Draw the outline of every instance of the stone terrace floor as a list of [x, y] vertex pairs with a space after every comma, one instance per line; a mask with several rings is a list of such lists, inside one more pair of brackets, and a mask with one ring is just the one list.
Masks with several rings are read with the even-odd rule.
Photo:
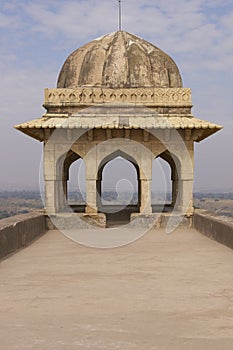
[[22, 349], [45, 350], [53, 349], [60, 350], [84, 349], [98, 350], [110, 349], [131, 350], [170, 350], [217, 349], [226, 350], [233, 349], [233, 251], [203, 236], [195, 230], [181, 228], [169, 236], [161, 229], [151, 232], [133, 244], [120, 248], [105, 250], [82, 247], [66, 238], [57, 231], [51, 231], [28, 247], [0, 263], [0, 348], [4, 350]]

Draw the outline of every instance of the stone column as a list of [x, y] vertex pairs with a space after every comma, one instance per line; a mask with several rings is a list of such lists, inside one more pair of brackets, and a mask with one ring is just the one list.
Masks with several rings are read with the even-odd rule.
[[140, 177], [140, 214], [145, 214], [143, 215], [151, 214], [152, 212], [151, 199], [151, 194], [152, 172], [152, 154], [153, 153], [149, 152], [145, 147], [140, 149], [141, 154], [140, 155], [139, 167]]
[[49, 215], [57, 213], [56, 212], [56, 204], [57, 200], [56, 195], [56, 190], [57, 186], [56, 184], [56, 180], [51, 180], [45, 179], [44, 186], [45, 184], [45, 207], [46, 211]]
[[178, 203], [177, 209], [183, 214], [188, 216], [192, 215], [194, 210], [193, 207], [193, 179], [183, 179], [178, 181], [178, 185], [179, 189], [178, 194]]
[[67, 184], [66, 175], [66, 170], [68, 171], [70, 170], [65, 169], [64, 164], [64, 160], [59, 159], [59, 157], [58, 156], [59, 161], [54, 163], [57, 164], [56, 169], [56, 180], [55, 185], [57, 202], [56, 203], [56, 208], [57, 212], [61, 211], [65, 211], [67, 208], [68, 207], [67, 202], [65, 188], [66, 186], [63, 185]]
[[151, 198], [151, 182], [153, 181], [146, 179], [141, 179], [141, 184], [140, 188], [141, 192], [140, 199], [141, 197], [140, 214], [150, 214], [152, 213]]
[[172, 207], [175, 207], [178, 196], [179, 190], [179, 186], [178, 175], [176, 169], [173, 167], [171, 167], [172, 175], [171, 173], [172, 189], [172, 203], [171, 201]]
[[180, 214], [189, 216], [193, 214], [193, 190], [194, 168], [194, 159], [193, 142], [186, 142], [186, 147], [182, 147], [178, 144], [173, 147], [176, 152], [174, 155], [174, 161], [173, 166], [171, 162], [172, 173], [173, 189], [172, 193], [173, 195], [172, 203], [174, 207], [174, 210], [179, 212]]
[[141, 181], [138, 175], [138, 197], [137, 210], [140, 211], [141, 201]]
[[60, 209], [64, 209], [69, 208], [68, 199], [68, 189], [69, 173], [70, 165], [66, 166], [64, 166], [62, 177], [62, 191], [60, 193]]
[[64, 189], [64, 180], [62, 179], [58, 179], [57, 181], [56, 179], [56, 184], [58, 196], [57, 207], [57, 211], [64, 211], [66, 210], [68, 206], [67, 205], [66, 195]]
[[68, 200], [68, 194], [67, 181], [69, 180], [64, 179], [63, 182], [63, 188], [65, 199]]
[[45, 200], [45, 208], [48, 214], [54, 214], [56, 213], [58, 197], [57, 199], [57, 194], [56, 173], [56, 164], [53, 150], [46, 150], [44, 147], [44, 186], [45, 194], [44, 192]]
[[94, 148], [93, 152], [89, 152], [85, 158], [86, 172], [86, 210], [85, 208], [86, 213], [91, 214], [97, 214], [98, 210], [97, 205], [97, 178], [98, 174], [97, 167], [97, 162], [96, 149]]
[[51, 145], [44, 145], [44, 170], [45, 192], [45, 207], [48, 214], [54, 214], [62, 210], [66, 209], [67, 205], [65, 193], [64, 182], [66, 178], [64, 172], [64, 163], [62, 157], [61, 159], [62, 154], [62, 150], [58, 152], [56, 149], [58, 145], [51, 143]]
[[102, 192], [101, 189], [101, 184], [102, 180], [101, 179], [97, 179], [96, 182], [96, 187], [97, 193], [96, 191], [97, 203], [97, 208], [100, 209], [102, 208], [101, 197]]
[[45, 176], [45, 208], [48, 214], [54, 214], [60, 211], [64, 211], [67, 207], [66, 203], [67, 203], [64, 191], [63, 182], [62, 180], [52, 179], [47, 177], [49, 176]]
[[97, 190], [96, 187], [96, 179], [86, 179], [86, 213], [91, 214], [97, 214], [98, 210], [97, 208], [96, 197]]
[[179, 183], [177, 179], [172, 179], [172, 201], [171, 203], [174, 208], [175, 205], [177, 200], [178, 190], [179, 192], [178, 185]]

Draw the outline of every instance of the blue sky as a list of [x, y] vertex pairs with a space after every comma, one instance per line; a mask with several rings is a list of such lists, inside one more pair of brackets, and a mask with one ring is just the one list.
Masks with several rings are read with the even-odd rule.
[[[39, 117], [44, 111], [42, 107], [43, 99], [43, 91], [45, 87], [55, 87], [58, 74], [65, 59], [75, 49], [98, 36], [117, 30], [118, 24], [118, 0], [63, 1], [59, 0], [17, 0], [7, 1], [1, 0], [0, 13], [0, 75], [1, 93], [0, 116], [0, 137], [1, 147], [0, 154], [1, 170], [0, 185], [11, 184], [36, 187], [38, 183], [38, 172], [43, 145], [14, 130], [12, 125]], [[195, 188], [233, 189], [233, 119], [231, 106], [233, 73], [233, 0], [168, 0], [144, 1], [123, 0], [123, 29], [144, 38], [159, 47], [173, 58], [179, 66], [185, 87], [192, 88], [194, 108], [193, 112], [196, 117], [209, 120], [224, 126], [223, 130], [196, 146], [195, 181]]]

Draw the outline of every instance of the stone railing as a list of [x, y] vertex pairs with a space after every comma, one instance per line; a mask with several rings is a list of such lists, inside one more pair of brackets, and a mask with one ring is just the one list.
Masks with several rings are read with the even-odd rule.
[[199, 209], [194, 211], [193, 222], [193, 227], [200, 232], [210, 238], [220, 243], [225, 245], [233, 250], [233, 218], [226, 217], [217, 215], [218, 214]]
[[46, 226], [45, 214], [38, 212], [33, 212], [27, 214], [19, 215], [0, 220], [0, 260], [10, 254], [14, 253], [18, 250], [27, 246], [33, 241], [40, 236], [45, 233], [47, 229]]
[[99, 88], [95, 88], [89, 87], [91, 88], [61, 89], [45, 89], [45, 96], [44, 107], [63, 106], [76, 106], [109, 103], [122, 103], [157, 107], [155, 106], [172, 107], [192, 107], [191, 94], [191, 89], [187, 88], [129, 88], [121, 89]]

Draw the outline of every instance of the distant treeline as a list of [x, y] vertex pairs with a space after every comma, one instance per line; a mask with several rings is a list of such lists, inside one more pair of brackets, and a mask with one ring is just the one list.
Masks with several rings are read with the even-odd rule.
[[4, 191], [0, 191], [0, 197], [5, 199], [14, 198], [24, 199], [33, 200], [39, 200], [41, 199], [41, 195], [39, 191], [32, 191], [22, 190], [16, 191], [2, 190]]
[[194, 198], [201, 199], [205, 198], [212, 199], [219, 199], [233, 200], [233, 192], [223, 193], [211, 193], [195, 192], [194, 194]]
[[[0, 219], [6, 218], [18, 214], [24, 214], [29, 212], [33, 210], [43, 208], [43, 205], [40, 192], [35, 190], [34, 191], [30, 190], [11, 190], [0, 190]], [[212, 200], [216, 202], [223, 200], [233, 200], [233, 192], [214, 193], [210, 192], [209, 193], [201, 192], [194, 192], [194, 199], [199, 201], [198, 207], [204, 208], [208, 207], [208, 200]], [[70, 203], [84, 204], [85, 200], [85, 193], [81, 193], [78, 191], [69, 191], [69, 199]], [[229, 217], [233, 217], [232, 206], [227, 206], [222, 204], [220, 207], [216, 207], [216, 212]], [[102, 194], [102, 199], [109, 202], [118, 200], [118, 194], [114, 191], [104, 191]], [[171, 193], [166, 194], [162, 193], [152, 193], [152, 202], [158, 201], [161, 199], [166, 200], [167, 202], [171, 201]], [[131, 199], [131, 203], [133, 204], [137, 203], [138, 199], [138, 194], [134, 193]], [[121, 199], [125, 199], [124, 198], [121, 193]], [[128, 198], [126, 195], [126, 199]]]
[[[22, 190], [13, 191], [5, 190], [0, 190], [0, 197], [5, 199], [14, 198], [33, 200], [41, 200], [41, 196], [40, 191]], [[204, 192], [194, 192], [194, 198], [200, 199], [205, 198], [222, 199], [226, 199], [233, 200], [233, 192], [222, 192], [217, 193], [209, 192], [208, 193]], [[86, 196], [77, 191], [73, 191], [69, 192], [69, 197], [74, 200], [81, 200], [82, 198]], [[103, 197], [108, 198], [112, 198], [112, 199], [117, 197], [117, 193], [113, 191], [106, 191], [103, 193]], [[171, 198], [171, 194], [167, 193], [165, 198], [170, 199]], [[164, 196], [164, 194], [162, 193], [153, 193], [154, 196], [158, 195]], [[134, 197], [137, 195], [135, 192]]]
[[16, 215], [29, 213], [31, 211], [27, 210], [11, 211], [9, 211], [9, 212], [5, 210], [0, 210], [0, 219], [2, 219], [10, 217]]

